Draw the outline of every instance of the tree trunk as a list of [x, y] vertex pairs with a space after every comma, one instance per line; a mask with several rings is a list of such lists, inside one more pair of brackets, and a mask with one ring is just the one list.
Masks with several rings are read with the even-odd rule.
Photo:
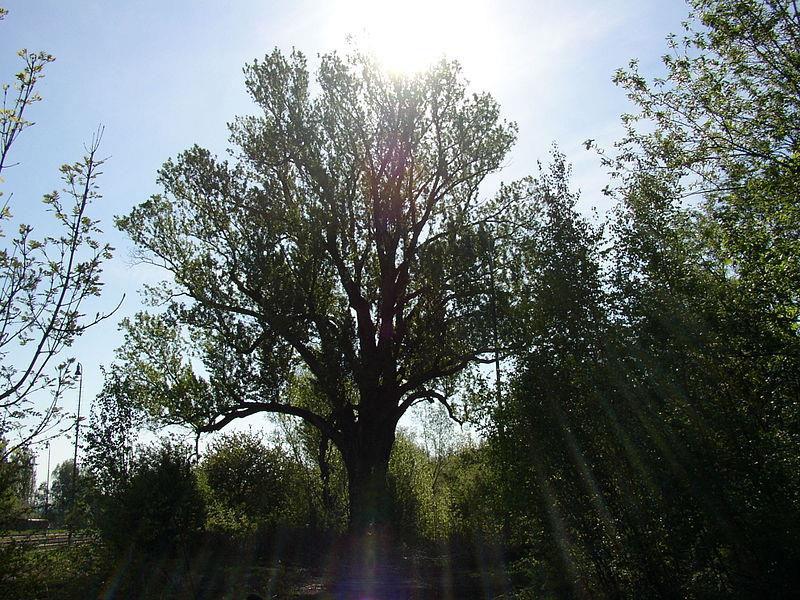
[[362, 533], [371, 528], [384, 528], [389, 525], [392, 505], [387, 476], [389, 460], [395, 437], [395, 426], [377, 426], [360, 422], [357, 436], [343, 453], [348, 479], [349, 507], [349, 528], [351, 533]]
[[341, 449], [348, 477], [349, 507], [349, 521], [348, 534], [344, 537], [335, 562], [335, 579], [346, 590], [355, 585], [359, 588], [359, 597], [376, 597], [393, 575], [397, 564], [391, 525], [392, 500], [387, 479], [389, 458], [395, 437], [395, 427], [364, 419], [355, 423], [352, 430], [355, 434], [347, 439], [346, 447]]

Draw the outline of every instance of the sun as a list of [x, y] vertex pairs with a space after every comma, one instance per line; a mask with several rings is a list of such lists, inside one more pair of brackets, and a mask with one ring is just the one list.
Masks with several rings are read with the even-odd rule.
[[422, 70], [443, 57], [459, 58], [471, 53], [470, 45], [486, 35], [488, 3], [478, 0], [341, 0], [336, 10], [337, 29], [353, 36], [357, 43], [373, 53], [387, 69], [404, 74], [412, 74]]

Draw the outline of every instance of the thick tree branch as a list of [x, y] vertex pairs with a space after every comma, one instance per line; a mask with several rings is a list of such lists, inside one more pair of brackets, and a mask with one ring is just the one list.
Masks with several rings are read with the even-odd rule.
[[294, 416], [301, 418], [316, 428], [335, 443], [340, 444], [342, 440], [341, 434], [327, 419], [308, 409], [278, 402], [244, 402], [220, 414], [220, 419], [198, 428], [198, 432], [205, 433], [219, 431], [234, 420], [263, 412], [269, 412]]

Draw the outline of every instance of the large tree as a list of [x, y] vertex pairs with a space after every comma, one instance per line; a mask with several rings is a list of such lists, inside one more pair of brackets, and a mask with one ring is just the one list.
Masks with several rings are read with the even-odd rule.
[[[384, 518], [388, 504], [386, 474], [398, 420], [416, 401], [440, 401], [453, 413], [454, 379], [474, 363], [490, 359], [494, 344], [487, 318], [490, 301], [485, 252], [501, 253], [521, 197], [520, 186], [506, 187], [490, 201], [478, 196], [482, 181], [499, 168], [515, 138], [515, 125], [501, 120], [497, 103], [489, 94], [469, 94], [457, 64], [443, 61], [416, 77], [388, 75], [367, 55], [322, 55], [315, 84], [311, 82], [305, 57], [296, 51], [288, 57], [277, 51], [245, 68], [247, 88], [260, 112], [236, 119], [231, 126], [232, 162], [219, 160], [208, 151], [195, 146], [164, 165], [158, 178], [166, 193], [151, 197], [118, 222], [140, 249], [141, 259], [169, 270], [173, 280], [154, 293], [169, 305], [162, 313], [139, 316], [130, 326], [121, 354], [129, 389], [159, 417], [191, 424], [199, 432], [217, 431], [236, 419], [264, 411], [298, 416], [315, 427], [340, 450], [348, 473], [351, 523], [356, 528]], [[312, 380], [313, 395], [292, 393], [295, 382]], [[487, 232], [497, 243], [487, 245]]]

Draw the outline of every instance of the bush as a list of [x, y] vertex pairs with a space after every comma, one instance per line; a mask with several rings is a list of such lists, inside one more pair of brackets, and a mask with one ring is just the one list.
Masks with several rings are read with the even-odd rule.
[[392, 453], [389, 468], [389, 483], [393, 498], [393, 517], [396, 530], [406, 536], [418, 539], [436, 540], [446, 537], [450, 527], [450, 493], [433, 459], [406, 433], [399, 432]]
[[98, 525], [106, 538], [117, 548], [136, 547], [145, 550], [169, 550], [189, 540], [202, 529], [206, 515], [206, 503], [189, 459], [191, 452], [188, 447], [164, 441], [139, 453], [135, 460], [130, 479], [115, 490], [99, 499], [100, 505], [97, 514]]
[[213, 443], [199, 466], [198, 473], [208, 500], [207, 528], [211, 531], [240, 535], [281, 526], [295, 526], [305, 524], [309, 510], [308, 494], [301, 482], [302, 466], [287, 458], [279, 448], [266, 446], [259, 435], [251, 433], [236, 432], [221, 437]]

